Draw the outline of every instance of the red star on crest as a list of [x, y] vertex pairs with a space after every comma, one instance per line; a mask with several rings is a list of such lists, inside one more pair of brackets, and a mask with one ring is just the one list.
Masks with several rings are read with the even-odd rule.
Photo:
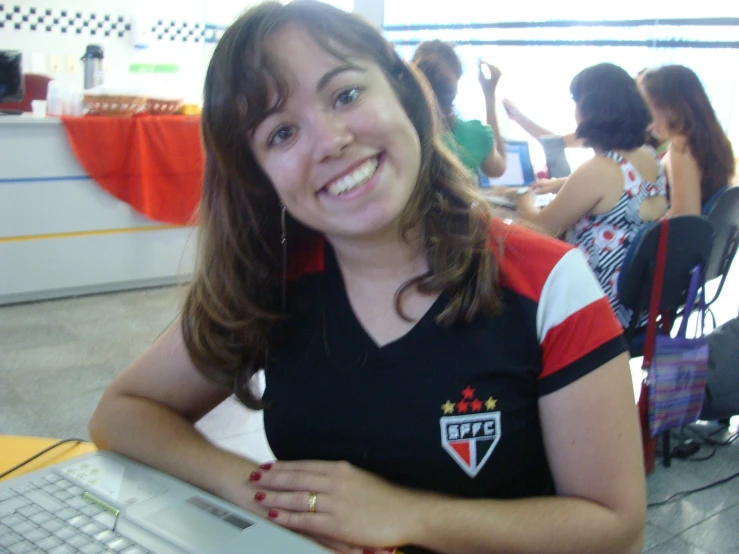
[[462, 391], [462, 395], [464, 399], [471, 399], [473, 398], [475, 393], [475, 389], [474, 389], [469, 386], [468, 386]]
[[474, 412], [480, 412], [483, 404], [481, 400], [477, 399], [475, 399], [471, 404], [471, 410]]
[[459, 413], [468, 413], [469, 404], [470, 403], [463, 400], [457, 403], [458, 414]]

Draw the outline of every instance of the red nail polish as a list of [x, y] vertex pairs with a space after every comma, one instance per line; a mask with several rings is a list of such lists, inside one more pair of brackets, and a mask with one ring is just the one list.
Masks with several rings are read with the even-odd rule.
[[271, 509], [270, 511], [269, 509], [268, 516], [269, 518], [274, 519], [278, 517], [278, 511], [273, 509]]
[[273, 464], [274, 463], [266, 463], [259, 465], [259, 469], [265, 470], [269, 470], [272, 468]]
[[254, 497], [255, 501], [260, 502], [261, 502], [266, 498], [266, 494], [263, 492], [257, 492]]
[[258, 481], [261, 479], [261, 474], [259, 471], [255, 471], [251, 473], [249, 477], [249, 481], [253, 482]]

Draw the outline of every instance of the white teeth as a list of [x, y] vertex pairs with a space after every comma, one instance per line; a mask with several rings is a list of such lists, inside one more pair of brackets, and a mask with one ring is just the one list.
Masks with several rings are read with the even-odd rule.
[[355, 188], [364, 183], [372, 177], [376, 171], [378, 166], [378, 162], [377, 158], [372, 158], [358, 167], [350, 174], [336, 180], [327, 187], [327, 191], [332, 195], [337, 196]]

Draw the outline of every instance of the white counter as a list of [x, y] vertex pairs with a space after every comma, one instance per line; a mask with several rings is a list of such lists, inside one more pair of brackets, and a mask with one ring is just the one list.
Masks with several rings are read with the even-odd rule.
[[0, 304], [169, 284], [186, 281], [192, 273], [196, 240], [194, 228], [170, 226], [150, 220], [107, 193], [88, 177], [73, 155], [61, 122], [57, 119], [22, 116], [0, 116]]

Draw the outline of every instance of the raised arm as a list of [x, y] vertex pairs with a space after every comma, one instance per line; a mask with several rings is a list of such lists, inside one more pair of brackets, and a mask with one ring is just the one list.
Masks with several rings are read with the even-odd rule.
[[157, 340], [146, 352], [115, 378], [103, 395], [89, 423], [90, 435], [99, 448], [118, 452], [147, 464], [243, 506], [247, 507], [254, 494], [243, 483], [257, 464], [216, 447], [205, 438], [194, 426], [197, 421], [227, 398], [231, 392], [205, 380], [188, 357], [182, 336], [179, 318]]
[[[557, 134], [541, 126], [522, 113], [519, 108], [508, 99], [503, 99], [502, 103], [510, 119], [522, 127], [528, 134], [537, 139], [547, 136], [558, 136]], [[562, 135], [566, 147], [584, 147], [583, 140], [577, 138], [574, 132]]]
[[485, 99], [486, 107], [486, 122], [491, 128], [494, 140], [494, 147], [483, 162], [480, 169], [487, 175], [491, 177], [499, 177], [506, 171], [506, 150], [505, 143], [501, 135], [497, 118], [495, 96], [497, 85], [501, 75], [501, 71], [496, 67], [481, 61], [479, 64], [479, 78]]

